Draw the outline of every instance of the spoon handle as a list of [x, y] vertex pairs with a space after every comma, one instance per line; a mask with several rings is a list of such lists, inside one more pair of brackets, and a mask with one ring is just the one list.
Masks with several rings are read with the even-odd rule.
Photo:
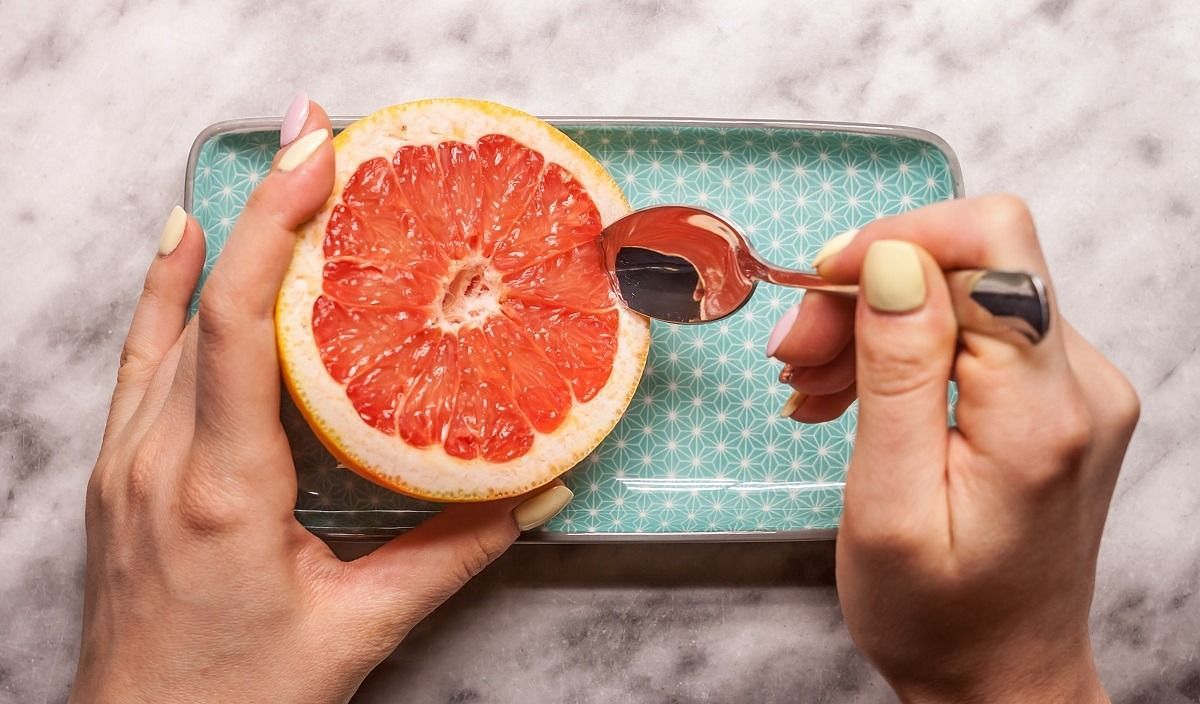
[[[1035, 274], [992, 270], [960, 270], [947, 273], [947, 282], [960, 328], [991, 335], [1002, 335], [1015, 332], [1033, 344], [1040, 342], [1049, 330], [1051, 319], [1048, 295], [1043, 282]], [[814, 273], [785, 269], [768, 265], [759, 273], [762, 280], [778, 285], [853, 297], [858, 293], [858, 286], [832, 284]]]

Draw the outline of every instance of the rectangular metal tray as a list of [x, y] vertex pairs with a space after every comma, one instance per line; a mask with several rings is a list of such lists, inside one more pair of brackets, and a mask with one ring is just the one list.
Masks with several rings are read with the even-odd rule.
[[[710, 325], [685, 327], [655, 324], [647, 371], [631, 406], [611, 435], [592, 455], [563, 478], [576, 494], [573, 503], [543, 529], [522, 536], [525, 542], [816, 540], [833, 538], [840, 514], [844, 471], [853, 443], [857, 407], [830, 423], [804, 426], [776, 416], [787, 391], [776, 382], [778, 367], [761, 352], [773, 323], [801, 294], [772, 286], [761, 286], [752, 302], [731, 319]], [[826, 239], [874, 219], [963, 194], [961, 170], [952, 149], [936, 134], [909, 127], [844, 123], [651, 118], [546, 117], [595, 156], [614, 176], [635, 208], [660, 203], [692, 203], [720, 212], [744, 229], [757, 251], [778, 263], [805, 267]], [[329, 540], [381, 540], [405, 531], [435, 512], [438, 507], [395, 494], [338, 467], [285, 397], [283, 413], [300, 480], [296, 516], [311, 531]], [[193, 144], [187, 163], [184, 205], [204, 226], [208, 248], [206, 277], [251, 190], [265, 175], [278, 145], [279, 117], [218, 122], [202, 131]], [[332, 121], [338, 130], [358, 118], [338, 117]]]

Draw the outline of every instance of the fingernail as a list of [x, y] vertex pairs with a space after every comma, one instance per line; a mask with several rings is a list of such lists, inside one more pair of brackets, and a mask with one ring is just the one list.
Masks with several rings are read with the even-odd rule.
[[799, 303], [790, 308], [777, 322], [771, 331], [766, 348], [766, 356], [773, 357], [795, 322], [799, 311]]
[[807, 398], [807, 395], [797, 391], [793, 391], [789, 396], [785, 403], [779, 411], [779, 416], [786, 418], [791, 417]]
[[286, 146], [298, 137], [301, 129], [307, 120], [309, 113], [309, 99], [307, 93], [300, 91], [294, 97], [285, 114], [280, 131], [280, 147]]
[[290, 172], [304, 163], [313, 155], [328, 138], [328, 130], [320, 129], [309, 133], [300, 138], [287, 148], [276, 167], [280, 172]]
[[168, 256], [177, 248], [184, 234], [187, 222], [187, 215], [183, 208], [176, 205], [171, 211], [164, 225], [160, 237], [158, 256], [164, 257]]
[[794, 377], [795, 373], [795, 368], [790, 364], [785, 364], [779, 374], [779, 383], [784, 384], [790, 384]]
[[573, 492], [564, 485], [558, 485], [524, 501], [515, 508], [513, 512], [514, 518], [520, 531], [527, 531], [542, 526], [565, 508], [573, 498]]
[[877, 311], [892, 313], [906, 313], [920, 308], [926, 300], [926, 287], [922, 262], [915, 246], [907, 242], [896, 240], [879, 240], [870, 245], [863, 264], [862, 279], [868, 304]]
[[851, 229], [835, 236], [828, 241], [824, 245], [814, 258], [812, 262], [812, 267], [814, 270], [819, 269], [820, 265], [845, 248], [852, 241], [859, 231], [858, 229]]

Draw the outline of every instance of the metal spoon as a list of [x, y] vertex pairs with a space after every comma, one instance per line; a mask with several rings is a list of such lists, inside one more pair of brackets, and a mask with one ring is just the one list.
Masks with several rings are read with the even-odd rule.
[[[756, 254], [740, 231], [726, 220], [706, 210], [689, 206], [667, 205], [638, 210], [609, 225], [603, 232], [602, 245], [614, 291], [629, 308], [652, 318], [670, 323], [691, 324], [712, 322], [730, 316], [747, 303], [759, 282], [848, 296], [857, 296], [857, 287], [829, 283], [814, 272], [788, 269], [769, 264]], [[947, 280], [959, 324], [964, 328], [992, 334], [1016, 332], [1034, 345], [1044, 337], [1050, 325], [1048, 298], [1043, 282], [1031, 273], [988, 270], [961, 270], [947, 273]]]

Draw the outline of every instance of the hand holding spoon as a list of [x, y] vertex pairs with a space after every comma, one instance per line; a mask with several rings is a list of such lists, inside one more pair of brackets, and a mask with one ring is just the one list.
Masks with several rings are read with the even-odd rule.
[[[816, 273], [778, 267], [761, 259], [736, 227], [709, 211], [689, 206], [665, 205], [638, 210], [605, 227], [601, 241], [614, 291], [629, 308], [654, 319], [672, 323], [691, 324], [712, 322], [732, 315], [749, 301], [759, 281], [847, 296], [857, 296], [857, 287], [829, 283]], [[1031, 273], [988, 270], [948, 271], [947, 280], [959, 324], [965, 328], [988, 332], [1009, 328], [1036, 345], [1047, 332], [1050, 318], [1047, 296], [1043, 282]]]

